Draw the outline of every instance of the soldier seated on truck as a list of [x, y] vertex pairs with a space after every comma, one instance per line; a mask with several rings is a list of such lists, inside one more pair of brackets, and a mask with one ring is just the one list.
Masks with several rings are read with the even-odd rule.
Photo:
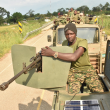
[[60, 24], [66, 24], [66, 20], [64, 16], [63, 17], [63, 12], [59, 12], [58, 14], [58, 18], [56, 19], [54, 19], [54, 21], [53, 30], [57, 30], [56, 29], [59, 25]]
[[85, 39], [80, 38], [76, 37], [77, 33], [77, 29], [75, 25], [76, 24], [70, 23], [66, 25], [64, 29], [65, 36], [67, 40], [65, 40], [62, 44], [62, 46], [68, 46], [72, 48], [73, 48], [73, 53], [62, 53], [54, 51], [50, 48], [46, 46], [46, 49], [43, 48], [41, 52], [41, 55], [44, 56], [52, 56], [59, 59], [66, 61], [70, 61], [71, 63], [71, 67], [69, 71], [68, 78], [67, 83], [68, 81], [69, 87], [69, 93], [71, 94], [75, 94], [80, 92], [80, 88], [83, 82], [85, 82], [87, 86], [90, 90], [92, 92], [104, 92], [104, 86], [96, 72], [96, 71], [90, 63], [89, 57], [88, 54], [88, 49], [87, 40]]
[[80, 19], [79, 10], [77, 14], [77, 10], [75, 10], [74, 13], [74, 17], [72, 18], [72, 22], [78, 23], [79, 24], [81, 20]]

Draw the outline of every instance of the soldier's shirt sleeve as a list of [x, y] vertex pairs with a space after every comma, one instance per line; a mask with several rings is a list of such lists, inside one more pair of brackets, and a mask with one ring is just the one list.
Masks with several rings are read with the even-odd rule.
[[86, 52], [87, 48], [87, 40], [85, 39], [83, 40], [81, 40], [78, 45], [78, 47], [83, 47]]

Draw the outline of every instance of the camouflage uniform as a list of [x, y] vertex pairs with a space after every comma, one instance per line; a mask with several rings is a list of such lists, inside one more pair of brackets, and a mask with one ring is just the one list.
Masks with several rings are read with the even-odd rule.
[[74, 17], [74, 10], [70, 12], [70, 20], [72, 21]]
[[92, 92], [104, 92], [104, 86], [100, 79], [100, 78], [97, 74], [95, 69], [93, 67], [89, 67], [91, 68], [86, 71], [82, 71], [75, 69], [71, 68], [69, 72], [68, 79], [69, 89], [69, 93], [71, 94], [75, 93], [73, 94], [78, 93], [79, 93], [81, 85], [81, 83], [85, 82], [87, 86], [90, 90]]
[[85, 16], [81, 16], [80, 18], [82, 23], [83, 22], [85, 25]]
[[54, 23], [53, 29], [56, 30], [56, 29], [59, 24], [59, 20], [57, 18], [56, 20], [55, 18]]
[[89, 17], [87, 15], [85, 18], [85, 24], [88, 24], [89, 22]]
[[80, 17], [79, 14], [75, 14], [77, 15], [74, 15], [73, 21], [77, 23], [81, 22], [80, 21]]
[[89, 17], [89, 24], [94, 24], [94, 20], [93, 17]]
[[62, 25], [66, 24], [66, 17], [64, 16], [63, 15], [60, 19], [60, 24], [64, 24]]

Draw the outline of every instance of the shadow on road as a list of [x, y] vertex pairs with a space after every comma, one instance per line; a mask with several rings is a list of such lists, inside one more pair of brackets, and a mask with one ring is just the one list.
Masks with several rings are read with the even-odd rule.
[[[21, 104], [17, 105], [19, 106], [19, 110], [37, 110], [38, 105], [40, 100], [40, 97], [35, 98], [37, 99], [33, 98], [33, 100], [29, 103], [28, 104], [28, 105]], [[46, 102], [47, 101], [42, 100], [41, 105], [39, 109], [40, 110], [51, 110], [52, 108], [53, 107]]]

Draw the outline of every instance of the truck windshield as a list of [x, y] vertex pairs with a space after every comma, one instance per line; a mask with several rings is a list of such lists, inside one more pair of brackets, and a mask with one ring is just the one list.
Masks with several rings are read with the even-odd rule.
[[[77, 28], [77, 37], [85, 39], [89, 42], [87, 43], [98, 43], [99, 41], [99, 32], [98, 28]], [[60, 44], [62, 44], [63, 41], [67, 39], [66, 38], [64, 34], [64, 28], [59, 28], [58, 31], [57, 43]]]

